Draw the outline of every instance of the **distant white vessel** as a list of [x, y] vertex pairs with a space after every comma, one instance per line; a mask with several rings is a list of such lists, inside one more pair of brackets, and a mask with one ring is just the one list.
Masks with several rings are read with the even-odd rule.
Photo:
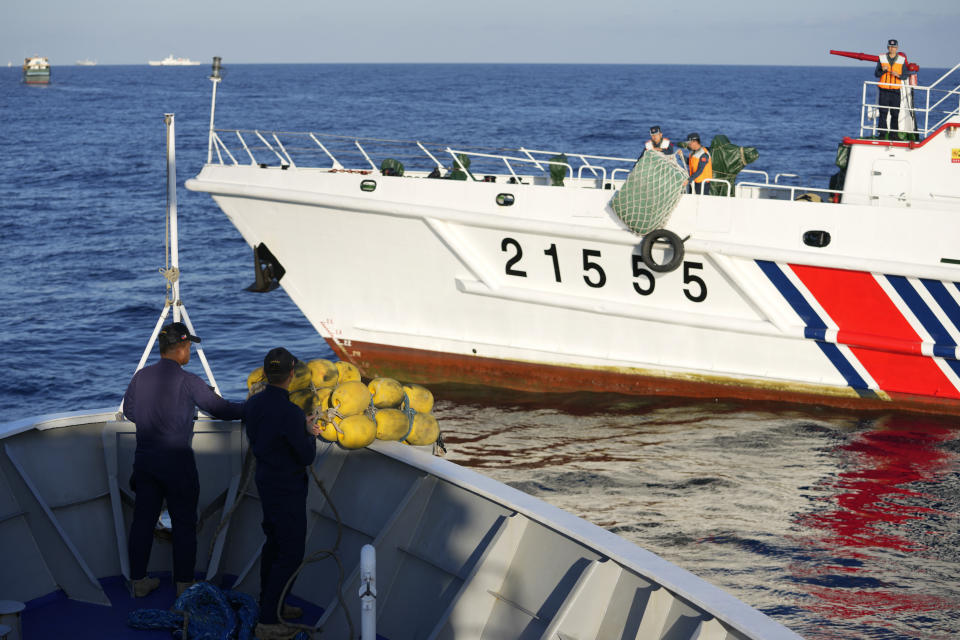
[[97, 61], [88, 59], [81, 59], [83, 60], [78, 60], [76, 61], [76, 65], [81, 66], [95, 66], [97, 65]]
[[23, 81], [27, 84], [49, 84], [51, 74], [49, 61], [46, 57], [38, 56], [26, 57], [22, 68], [23, 74]]
[[177, 57], [176, 59], [172, 54], [161, 60], [157, 61], [153, 60], [148, 61], [150, 66], [194, 66], [202, 64], [200, 61], [193, 61], [188, 58]]

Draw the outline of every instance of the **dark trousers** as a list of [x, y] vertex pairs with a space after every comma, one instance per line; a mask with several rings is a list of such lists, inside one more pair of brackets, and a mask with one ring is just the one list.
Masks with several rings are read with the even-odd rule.
[[306, 516], [306, 488], [301, 492], [274, 492], [258, 486], [263, 510], [262, 528], [266, 538], [261, 554], [260, 577], [261, 590], [260, 599], [260, 624], [274, 624], [278, 622], [277, 610], [281, 595], [288, 581], [304, 559], [307, 521]]
[[173, 571], [174, 581], [184, 582], [193, 581], [196, 559], [197, 535], [197, 509], [199, 494], [199, 481], [196, 466], [191, 452], [189, 456], [181, 455], [169, 460], [136, 461], [130, 483], [136, 494], [133, 518], [130, 530], [128, 549], [131, 580], [145, 577], [153, 540], [154, 530], [165, 499], [172, 523]]
[[[879, 113], [878, 128], [882, 134], [887, 133], [887, 129], [894, 131], [898, 131], [899, 127], [899, 109], [901, 102], [901, 92], [898, 90], [881, 89], [879, 91]], [[889, 123], [887, 122], [889, 113]]]
[[699, 194], [704, 193], [709, 196], [710, 192], [710, 183], [699, 182], [691, 182], [687, 188], [687, 193], [694, 193]]

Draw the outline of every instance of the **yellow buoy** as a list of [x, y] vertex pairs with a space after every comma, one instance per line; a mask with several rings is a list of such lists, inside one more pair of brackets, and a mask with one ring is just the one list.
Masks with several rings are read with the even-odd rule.
[[375, 416], [376, 430], [376, 438], [382, 440], [389, 440], [394, 441], [399, 440], [405, 436], [410, 428], [410, 423], [406, 414], [398, 409], [392, 408], [385, 408], [377, 411]]
[[359, 371], [356, 366], [351, 363], [342, 360], [335, 363], [339, 373], [339, 383], [341, 384], [352, 381], [359, 381], [361, 378]]
[[248, 396], [252, 396], [264, 389], [267, 383], [263, 367], [258, 367], [251, 372], [247, 378]]
[[339, 370], [333, 362], [325, 359], [314, 359], [307, 363], [312, 375], [312, 381], [315, 387], [320, 388], [335, 387], [339, 379]]
[[309, 388], [311, 386], [312, 378], [311, 371], [307, 364], [302, 362], [298, 361], [294, 368], [294, 378], [290, 385], [289, 390], [291, 392]]
[[292, 392], [289, 395], [289, 400], [299, 407], [308, 415], [313, 412], [314, 408], [319, 407], [319, 399], [312, 389], [307, 388]]
[[339, 439], [340, 444], [345, 448], [350, 449], [357, 449], [365, 447], [372, 443], [376, 437], [377, 427], [373, 420], [363, 414], [349, 416], [343, 419], [339, 425], [340, 430]]
[[403, 388], [399, 382], [391, 378], [375, 378], [368, 384], [368, 388], [373, 397], [372, 400], [375, 407], [380, 408], [397, 407], [401, 404], [403, 397]]
[[414, 416], [409, 436], [404, 440], [411, 445], [422, 446], [429, 445], [435, 442], [439, 435], [439, 426], [435, 417], [429, 413], [418, 413]]
[[331, 396], [334, 389], [329, 387], [325, 388], [321, 388], [316, 390], [316, 394], [318, 399], [318, 403], [317, 405], [320, 410], [325, 410], [329, 408], [329, 400]]
[[424, 387], [414, 384], [408, 384], [403, 386], [409, 400], [410, 407], [419, 413], [428, 413], [432, 410], [434, 403], [434, 399], [432, 393]]
[[356, 415], [363, 412], [370, 405], [371, 395], [366, 385], [357, 380], [342, 383], [338, 385], [331, 395], [329, 402], [330, 406], [337, 408], [341, 415], [346, 416]]
[[321, 421], [320, 424], [321, 428], [320, 437], [326, 441], [333, 442], [337, 442], [339, 435], [333, 422], [329, 422]]

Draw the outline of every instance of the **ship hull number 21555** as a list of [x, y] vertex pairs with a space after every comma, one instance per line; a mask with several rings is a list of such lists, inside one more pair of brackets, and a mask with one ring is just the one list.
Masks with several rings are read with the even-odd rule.
[[[707, 296], [707, 284], [698, 274], [703, 268], [702, 262], [684, 261], [682, 270], [684, 287], [683, 292], [687, 299], [693, 302], [703, 302]], [[586, 285], [592, 288], [603, 288], [607, 283], [607, 274], [601, 262], [601, 251], [594, 249], [582, 249], [582, 278]], [[521, 244], [514, 238], [504, 237], [501, 243], [501, 250], [508, 256], [504, 266], [506, 275], [516, 277], [527, 277], [527, 273], [523, 268], [522, 262], [524, 254]], [[653, 294], [657, 281], [653, 273], [646, 268], [640, 255], [634, 254], [631, 261], [633, 288], [637, 294], [644, 296]], [[556, 244], [552, 244], [542, 253], [552, 260], [554, 278], [557, 283], [562, 282], [559, 254]]]

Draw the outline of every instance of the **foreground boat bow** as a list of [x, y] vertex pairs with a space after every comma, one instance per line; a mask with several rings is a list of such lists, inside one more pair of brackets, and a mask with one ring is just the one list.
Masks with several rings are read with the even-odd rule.
[[[312, 467], [331, 500], [312, 482], [308, 499], [308, 552], [336, 546], [347, 570], [341, 585], [332, 561], [310, 564], [299, 577], [292, 592], [321, 613], [316, 625], [332, 637], [347, 637], [349, 625], [336, 593], [342, 588], [352, 621], [358, 620], [359, 550], [367, 543], [377, 547], [378, 635], [391, 640], [410, 638], [590, 638], [635, 637], [671, 639], [794, 640], [799, 636], [704, 581], [613, 534], [493, 480], [402, 444], [381, 443], [352, 453], [329, 444]], [[43, 417], [0, 426], [0, 561], [3, 597], [33, 602], [25, 615], [24, 636], [43, 622], [33, 616], [58, 615], [43, 606], [59, 588], [70, 598], [110, 606], [106, 585], [110, 576], [127, 576], [125, 538], [133, 510], [127, 486], [135, 443], [133, 424], [113, 421], [112, 411]], [[194, 442], [201, 485], [198, 562], [208, 578], [256, 595], [261, 534], [255, 484], [245, 482], [246, 441], [238, 424], [198, 420]], [[169, 542], [157, 539], [149, 572], [170, 571]], [[106, 625], [110, 609], [100, 616]]]

